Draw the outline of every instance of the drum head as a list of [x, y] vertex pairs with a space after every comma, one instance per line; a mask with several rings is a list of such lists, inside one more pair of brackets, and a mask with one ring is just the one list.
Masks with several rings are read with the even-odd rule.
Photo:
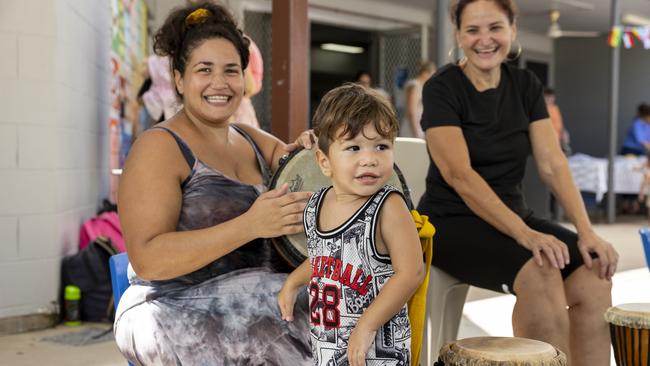
[[646, 303], [630, 303], [628, 304], [623, 304], [611, 307], [605, 312], [605, 319], [608, 323], [619, 326], [640, 329], [650, 329], [650, 304]]
[[463, 339], [447, 344], [441, 349], [440, 358], [446, 365], [477, 365], [522, 366], [563, 366], [567, 364], [565, 354], [544, 342], [524, 338], [490, 337], [476, 337]]
[[[290, 192], [303, 191], [315, 191], [323, 187], [330, 186], [331, 182], [329, 178], [322, 174], [318, 165], [315, 154], [315, 150], [300, 149], [292, 152], [287, 158], [282, 161], [278, 170], [271, 180], [270, 189], [274, 189], [288, 182]], [[297, 267], [308, 257], [305, 233], [301, 233], [272, 239], [275, 247], [291, 266]], [[410, 193], [403, 177], [398, 167], [394, 164], [393, 174], [387, 183], [398, 189], [405, 197], [408, 208], [412, 210], [413, 206], [410, 197]]]

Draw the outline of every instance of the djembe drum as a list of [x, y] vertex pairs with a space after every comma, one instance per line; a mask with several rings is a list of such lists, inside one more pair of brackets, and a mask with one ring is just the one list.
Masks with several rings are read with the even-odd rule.
[[609, 308], [605, 314], [605, 319], [610, 325], [611, 339], [614, 352], [615, 361], [618, 366], [646, 366], [650, 365], [650, 304], [644, 303], [632, 303], [619, 305]]
[[[280, 166], [270, 182], [270, 189], [276, 188], [285, 183], [289, 183], [289, 191], [293, 192], [300, 191], [315, 191], [323, 187], [331, 185], [330, 179], [321, 173], [316, 159], [314, 150], [301, 149], [294, 151], [280, 162]], [[273, 239], [273, 243], [278, 251], [291, 266], [297, 267], [308, 257], [306, 241], [306, 235], [303, 233], [279, 237]], [[387, 184], [391, 185], [398, 189], [404, 196], [409, 209], [413, 208], [408, 187], [397, 165], [394, 165], [393, 173]]]
[[567, 366], [566, 355], [547, 343], [530, 339], [514, 337], [476, 337], [463, 339], [449, 343], [441, 348], [438, 362], [434, 364], [438, 366]]

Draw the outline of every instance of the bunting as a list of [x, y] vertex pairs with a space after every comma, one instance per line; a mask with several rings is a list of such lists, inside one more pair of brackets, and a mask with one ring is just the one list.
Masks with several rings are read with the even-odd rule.
[[608, 39], [608, 43], [610, 47], [617, 48], [621, 46], [621, 44], [627, 49], [631, 48], [638, 44], [642, 45], [646, 49], [650, 49], [650, 27], [640, 27], [614, 26], [610, 32]]

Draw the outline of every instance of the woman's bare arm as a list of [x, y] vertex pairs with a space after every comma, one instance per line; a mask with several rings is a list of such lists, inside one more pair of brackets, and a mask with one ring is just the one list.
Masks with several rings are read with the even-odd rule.
[[578, 245], [584, 261], [588, 268], [591, 268], [592, 260], [589, 251], [598, 254], [601, 268], [600, 274], [602, 278], [610, 278], [615, 272], [618, 259], [618, 255], [612, 246], [594, 233], [581, 196], [576, 187], [566, 158], [560, 147], [549, 118], [530, 123], [530, 138], [534, 157], [542, 180], [551, 190], [565, 211], [567, 216], [576, 228], [579, 240]]
[[215, 226], [199, 230], [176, 232], [182, 201], [181, 184], [190, 171], [175, 141], [166, 131], [151, 130], [141, 136], [131, 150], [120, 181], [119, 198], [119, 214], [131, 264], [138, 275], [145, 280], [161, 280], [173, 278], [192, 272], [229, 253], [255, 238], [277, 236], [301, 231], [300, 214], [303, 206], [297, 200], [304, 201], [308, 195], [297, 193], [286, 194], [286, 187], [262, 195], [246, 213], [236, 218]]
[[451, 126], [428, 128], [426, 134], [428, 148], [434, 161], [446, 182], [455, 190], [471, 210], [477, 215], [503, 233], [511, 237], [523, 246], [531, 251], [538, 265], [543, 265], [543, 253], [554, 267], [563, 268], [568, 262], [568, 249], [566, 245], [553, 236], [538, 232], [528, 227], [522, 219], [507, 206], [503, 202], [481, 176], [471, 167], [469, 154], [466, 141], [459, 127]]

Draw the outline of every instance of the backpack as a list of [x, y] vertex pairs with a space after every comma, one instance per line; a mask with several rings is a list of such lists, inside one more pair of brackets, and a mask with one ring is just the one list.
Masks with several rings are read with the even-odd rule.
[[[80, 288], [81, 292], [80, 311], [81, 321], [111, 321], [114, 317], [114, 311], [112, 287], [108, 261], [110, 256], [118, 253], [110, 239], [103, 237], [98, 237], [76, 254], [64, 257], [62, 261], [61, 276], [60, 304], [64, 305], [63, 296], [63, 290], [66, 285], [74, 285]], [[62, 316], [65, 311], [61, 311]]]
[[104, 212], [95, 217], [86, 220], [81, 226], [79, 236], [79, 249], [82, 250], [91, 242], [100, 236], [108, 237], [119, 252], [124, 252], [126, 251], [118, 215], [117, 212], [111, 211], [107, 212]]

